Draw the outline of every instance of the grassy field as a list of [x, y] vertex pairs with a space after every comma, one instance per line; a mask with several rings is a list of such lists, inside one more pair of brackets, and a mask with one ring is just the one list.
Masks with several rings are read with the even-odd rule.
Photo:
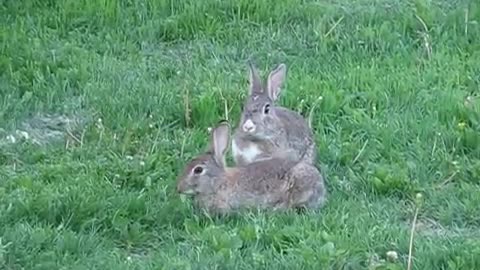
[[[172, 0], [126, 1], [104, 0], [25, 1], [2, 0], [0, 10], [0, 269], [407, 269], [411, 225], [417, 208], [418, 215], [415, 227], [412, 269], [480, 269], [480, 3], [475, 1], [313, 0]], [[326, 206], [318, 213], [248, 213], [226, 217], [209, 217], [195, 211], [175, 193], [175, 177], [187, 160], [207, 146], [207, 128], [226, 116], [236, 124], [248, 88], [246, 60], [252, 57], [263, 74], [282, 61], [288, 65], [287, 83], [279, 102], [306, 115], [319, 97], [324, 97], [315, 109], [313, 123], [318, 149], [318, 167], [324, 171], [330, 198]], [[79, 122], [62, 135], [66, 118]], [[396, 252], [398, 259], [389, 259], [386, 253]]]

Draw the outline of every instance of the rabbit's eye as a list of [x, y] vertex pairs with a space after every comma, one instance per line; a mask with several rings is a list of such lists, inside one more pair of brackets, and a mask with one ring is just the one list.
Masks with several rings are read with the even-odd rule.
[[267, 114], [269, 113], [270, 109], [270, 104], [266, 104], [264, 108], [264, 113]]
[[203, 168], [199, 166], [198, 166], [196, 167], [195, 167], [193, 171], [195, 175], [196, 174], [201, 174], [203, 172]]

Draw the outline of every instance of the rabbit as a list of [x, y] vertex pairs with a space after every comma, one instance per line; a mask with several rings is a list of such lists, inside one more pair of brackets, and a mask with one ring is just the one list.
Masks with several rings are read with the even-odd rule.
[[193, 196], [195, 204], [208, 212], [226, 214], [238, 210], [250, 208], [279, 210], [294, 209], [300, 210], [321, 208], [325, 204], [326, 192], [323, 178], [316, 167], [305, 162], [292, 159], [288, 152], [278, 153], [269, 159], [250, 163], [243, 167], [226, 167], [225, 155], [228, 149], [230, 140], [230, 126], [227, 120], [221, 120], [211, 132], [210, 137], [210, 144], [207, 151], [191, 160], [177, 178], [177, 193]]
[[304, 161], [314, 165], [316, 161], [316, 147], [312, 131], [303, 116], [296, 112], [275, 104], [281, 91], [286, 74], [286, 65], [282, 63], [269, 73], [266, 87], [262, 81], [254, 64], [249, 60], [250, 85], [249, 90], [249, 95], [245, 102], [240, 121], [234, 132], [231, 144], [233, 157], [234, 161], [237, 166], [243, 166], [252, 162], [271, 158], [276, 152], [283, 151], [290, 151], [298, 160], [302, 155]]

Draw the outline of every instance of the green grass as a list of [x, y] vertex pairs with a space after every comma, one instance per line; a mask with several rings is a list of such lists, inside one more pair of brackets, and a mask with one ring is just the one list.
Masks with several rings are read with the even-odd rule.
[[[411, 223], [414, 215], [416, 193], [423, 194], [414, 240], [413, 269], [480, 269], [480, 4], [475, 1], [313, 0], [176, 0], [121, 1], [107, 0], [23, 1], [3, 0], [0, 5], [0, 136], [4, 136], [37, 113], [84, 114], [91, 119], [83, 132], [83, 145], [56, 143], [40, 146], [27, 142], [0, 146], [0, 269], [406, 269]], [[223, 118], [226, 101], [229, 118], [236, 123], [247, 88], [247, 59], [252, 57], [263, 73], [282, 61], [288, 65], [287, 85], [279, 102], [306, 115], [320, 95], [323, 99], [314, 113], [313, 123], [318, 146], [319, 166], [324, 171], [330, 198], [322, 212], [301, 214], [246, 213], [228, 217], [209, 217], [195, 211], [175, 193], [175, 177], [186, 161], [207, 146], [207, 128]], [[388, 263], [386, 252], [397, 251], [398, 260]]]

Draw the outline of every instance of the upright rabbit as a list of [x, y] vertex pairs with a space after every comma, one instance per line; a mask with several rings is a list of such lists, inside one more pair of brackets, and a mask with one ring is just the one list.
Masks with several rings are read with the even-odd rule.
[[254, 161], [271, 158], [275, 153], [288, 151], [292, 153], [296, 159], [301, 159], [310, 164], [315, 164], [316, 154], [316, 147], [313, 136], [313, 133], [306, 120], [298, 113], [281, 106], [275, 105], [281, 91], [286, 75], [286, 64], [281, 64], [270, 72], [265, 86], [262, 81], [255, 66], [249, 62], [250, 79], [249, 96], [245, 102], [239, 125], [234, 132], [232, 143], [232, 152], [235, 163], [239, 166], [243, 166]]
[[288, 154], [278, 154], [270, 159], [251, 163], [243, 167], [226, 167], [225, 157], [229, 144], [230, 128], [228, 122], [222, 121], [212, 130], [209, 150], [191, 160], [177, 179], [177, 192], [184, 194], [192, 195], [196, 203], [201, 207], [215, 213], [225, 213], [244, 208], [276, 209], [299, 208], [320, 208], [324, 204], [326, 193], [323, 178], [317, 168], [305, 162], [299, 162], [290, 158]]

